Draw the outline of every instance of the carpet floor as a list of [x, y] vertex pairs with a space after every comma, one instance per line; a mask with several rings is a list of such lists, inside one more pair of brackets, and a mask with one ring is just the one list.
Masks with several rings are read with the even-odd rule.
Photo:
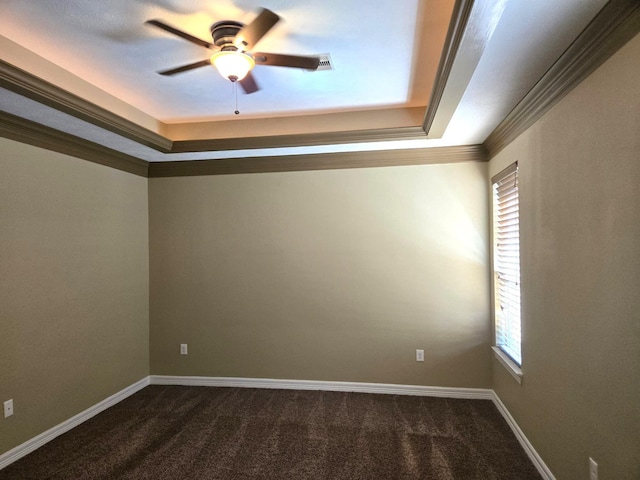
[[276, 480], [293, 479], [380, 480], [404, 479], [517, 480], [540, 479], [538, 472], [491, 401], [335, 392], [173, 386], [149, 386], [0, 471], [0, 480], [112, 480], [116, 479], [191, 480]]

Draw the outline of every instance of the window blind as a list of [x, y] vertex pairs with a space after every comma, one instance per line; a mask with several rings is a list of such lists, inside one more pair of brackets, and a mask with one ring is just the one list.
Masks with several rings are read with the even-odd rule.
[[494, 277], [495, 299], [495, 336], [496, 346], [503, 351], [520, 366], [522, 361], [521, 354], [520, 270], [519, 213], [518, 172], [517, 164], [514, 164], [493, 178], [493, 216], [494, 238]]

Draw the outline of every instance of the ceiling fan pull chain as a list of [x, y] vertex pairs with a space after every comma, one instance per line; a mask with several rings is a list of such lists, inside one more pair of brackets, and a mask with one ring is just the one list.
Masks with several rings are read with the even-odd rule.
[[237, 82], [233, 82], [235, 98], [235, 109], [234, 113], [237, 115], [239, 115], [238, 104], [238, 92], [237, 83], [239, 82], [235, 81]]

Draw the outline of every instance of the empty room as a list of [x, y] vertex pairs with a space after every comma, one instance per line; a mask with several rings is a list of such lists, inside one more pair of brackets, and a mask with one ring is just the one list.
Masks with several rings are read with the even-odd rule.
[[6, 0], [0, 3], [0, 294], [0, 479], [231, 479], [638, 480], [640, 473], [640, 5], [637, 0], [402, 0], [305, 2], [301, 0], [115, 0], [111, 2]]

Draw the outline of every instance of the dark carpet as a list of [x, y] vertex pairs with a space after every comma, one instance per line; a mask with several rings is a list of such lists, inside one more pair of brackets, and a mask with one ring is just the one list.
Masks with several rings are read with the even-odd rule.
[[0, 479], [66, 480], [149, 479], [212, 479], [334, 479], [346, 480], [411, 479], [511, 480], [541, 479], [492, 401], [334, 392], [171, 386], [149, 386], [2, 470]]

